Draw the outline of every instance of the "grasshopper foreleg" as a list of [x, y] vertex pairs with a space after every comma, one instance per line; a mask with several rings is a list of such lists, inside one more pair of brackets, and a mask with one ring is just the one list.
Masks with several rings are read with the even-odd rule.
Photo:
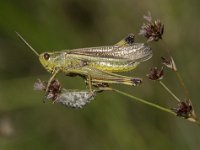
[[53, 72], [53, 74], [49, 80], [48, 81], [46, 88], [46, 94], [48, 92], [49, 88], [49, 87], [51, 83], [55, 77], [59, 72], [60, 70], [59, 69], [55, 69]]
[[91, 75], [88, 75], [88, 81], [87, 79], [88, 82], [89, 90], [92, 91], [92, 80]]

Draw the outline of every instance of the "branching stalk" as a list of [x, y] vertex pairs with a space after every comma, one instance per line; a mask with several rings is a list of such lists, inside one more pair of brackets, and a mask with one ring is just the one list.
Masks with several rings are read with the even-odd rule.
[[151, 106], [152, 107], [156, 108], [160, 110], [171, 114], [176, 115], [176, 113], [172, 111], [172, 110], [161, 106], [150, 102], [141, 98], [136, 97], [125, 92], [115, 89], [112, 90], [114, 91], [128, 97], [135, 100], [147, 105]]
[[[135, 96], [129, 94], [120, 90], [112, 88], [108, 89], [111, 90], [112, 90], [118, 93], [128, 97], [132, 99], [147, 105], [155, 108], [160, 110], [164, 112], [166, 112], [175, 116], [177, 116], [177, 114], [170, 109], [164, 107], [154, 103], [152, 103], [148, 101], [141, 98], [139, 98]], [[185, 120], [187, 120], [198, 125], [199, 127], [200, 125], [200, 121], [198, 120], [196, 119], [198, 118], [188, 118]]]
[[178, 71], [175, 71], [177, 77], [179, 81], [183, 88], [185, 95], [187, 98], [188, 99], [190, 100], [189, 95], [189, 93], [187, 89], [183, 80], [183, 79]]
[[164, 89], [178, 102], [182, 102], [181, 101], [169, 88], [161, 81], [159, 81], [159, 82]]
[[[176, 75], [176, 76], [178, 79], [178, 80], [184, 91], [185, 96], [190, 100], [189, 95], [189, 93], [186, 87], [182, 77], [178, 71], [178, 69], [175, 71], [174, 71]], [[169, 58], [170, 57], [172, 56], [170, 52], [170, 47], [169, 49], [165, 41], [164, 40], [163, 38], [161, 43], [163, 44], [161, 44], [164, 50], [167, 52]]]

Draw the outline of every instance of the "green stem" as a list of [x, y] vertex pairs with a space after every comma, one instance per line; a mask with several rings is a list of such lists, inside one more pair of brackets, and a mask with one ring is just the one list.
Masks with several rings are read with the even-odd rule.
[[[154, 103], [149, 102], [145, 100], [134, 96], [122, 91], [112, 88], [108, 88], [107, 90], [112, 90], [118, 93], [128, 97], [132, 99], [147, 105], [153, 107], [162, 111], [165, 112], [169, 113], [175, 116], [177, 116], [177, 114], [171, 110], [167, 108], [161, 106]], [[193, 119], [195, 118], [190, 119], [188, 118], [187, 120], [198, 125], [199, 127], [200, 125], [200, 121], [197, 119]]]
[[161, 81], [159, 81], [159, 82], [166, 91], [178, 102], [180, 102], [180, 100], [168, 87]]
[[[189, 99], [191, 99], [189, 97], [189, 93], [187, 89], [183, 80], [183, 79], [178, 71], [178, 69], [175, 71], [174, 71], [178, 79], [178, 80], [184, 91], [185, 96]], [[172, 57], [171, 52], [170, 54], [170, 49], [165, 41], [166, 40], [162, 40], [161, 45], [166, 52], [167, 52], [168, 56], [168, 57]]]
[[175, 71], [177, 77], [179, 81], [182, 86], [183, 89], [186, 97], [190, 100], [189, 95], [189, 93], [182, 78], [179, 72], [177, 71]]
[[134, 96], [124, 92], [116, 89], [111, 89], [114, 91], [128, 97], [135, 100], [150, 106], [156, 108], [160, 110], [171, 114], [176, 115], [176, 113], [171, 110], [156, 104], [152, 103], [140, 98]]

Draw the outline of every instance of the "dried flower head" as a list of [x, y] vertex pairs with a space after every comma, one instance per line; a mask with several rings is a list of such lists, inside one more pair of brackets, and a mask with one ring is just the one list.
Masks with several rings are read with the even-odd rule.
[[172, 71], [177, 71], [176, 65], [172, 57], [169, 58], [169, 59], [162, 57], [161, 56], [162, 62], [162, 64], [166, 66], [168, 68], [174, 70]]
[[64, 105], [68, 107], [78, 108], [82, 108], [84, 106], [88, 103], [95, 98], [96, 94], [96, 93], [100, 91], [98, 91], [92, 90], [94, 91], [86, 90], [68, 90], [61, 88], [61, 86], [60, 82], [56, 79], [52, 81], [48, 88], [48, 90], [46, 89], [47, 87], [47, 83], [39, 79], [35, 82], [34, 87], [34, 89], [37, 90], [44, 91], [46, 92], [45, 99], [54, 101], [52, 102], [55, 103], [59, 103]]
[[191, 104], [190, 101], [183, 101], [179, 103], [178, 104], [176, 108], [172, 108], [172, 110], [178, 115], [176, 116], [184, 117], [186, 119], [191, 118], [189, 117], [193, 116], [193, 109]]
[[147, 74], [147, 77], [151, 80], [159, 80], [163, 79], [164, 74], [163, 67], [159, 70], [156, 66], [155, 68], [151, 68], [150, 71], [150, 72], [151, 73]]
[[68, 107], [77, 108], [82, 108], [92, 100], [95, 98], [96, 94], [96, 92], [95, 91], [83, 90], [67, 90], [63, 89], [61, 93], [58, 96], [55, 101], [56, 103], [60, 103]]
[[36, 79], [38, 80], [34, 83], [34, 90], [40, 90], [38, 91], [46, 90], [46, 83], [40, 80], [41, 79]]
[[139, 35], [141, 35], [145, 36], [148, 40], [148, 42], [153, 41], [159, 41], [157, 40], [162, 39], [162, 36], [164, 32], [164, 23], [163, 25], [159, 19], [158, 21], [158, 19], [153, 22], [152, 19], [150, 11], [147, 16], [144, 16], [144, 18], [147, 22], [148, 23], [143, 23], [143, 25], [142, 25], [140, 30]]
[[61, 92], [61, 86], [58, 80], [56, 79], [54, 80], [53, 80], [49, 86], [49, 88], [48, 88], [46, 97], [47, 99], [51, 99], [56, 100], [56, 99]]
[[[60, 92], [61, 92], [61, 86], [58, 80], [56, 79], [57, 80], [53, 80], [50, 85], [46, 93], [46, 99], [50, 99], [55, 100]], [[47, 83], [38, 79], [34, 84], [34, 90], [45, 91], [46, 91], [47, 85]]]

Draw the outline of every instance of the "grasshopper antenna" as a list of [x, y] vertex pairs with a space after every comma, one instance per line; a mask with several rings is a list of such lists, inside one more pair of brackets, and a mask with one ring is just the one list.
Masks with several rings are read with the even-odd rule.
[[17, 36], [31, 49], [38, 57], [39, 55], [39, 54], [27, 41], [17, 32], [16, 31]]

